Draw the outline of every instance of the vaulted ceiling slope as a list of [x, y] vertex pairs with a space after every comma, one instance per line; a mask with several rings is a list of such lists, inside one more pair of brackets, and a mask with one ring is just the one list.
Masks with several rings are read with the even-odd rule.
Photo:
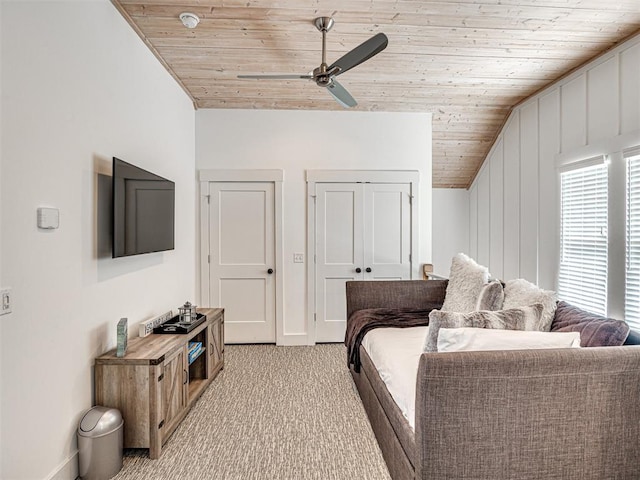
[[[307, 80], [238, 80], [237, 74], [306, 74], [321, 63], [321, 36], [312, 22], [317, 16], [332, 16], [336, 23], [327, 36], [327, 59], [329, 64], [379, 31], [387, 35], [390, 43], [385, 51], [341, 76], [340, 81], [358, 101], [357, 111], [428, 112], [433, 113], [433, 187], [468, 188], [512, 107], [550, 83], [640, 30], [640, 0], [345, 0], [339, 1], [317, 0], [111, 0], [192, 99], [197, 108], [302, 109], [332, 110], [342, 108], [321, 88]], [[195, 30], [186, 29], [178, 19], [181, 12], [194, 12], [202, 20]]]

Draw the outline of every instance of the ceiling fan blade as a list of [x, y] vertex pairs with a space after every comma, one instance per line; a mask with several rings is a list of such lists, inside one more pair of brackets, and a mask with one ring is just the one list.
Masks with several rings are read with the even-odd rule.
[[360, 45], [356, 47], [329, 66], [327, 70], [330, 72], [336, 67], [338, 67], [338, 71], [333, 74], [335, 75], [339, 75], [347, 71], [379, 53], [387, 47], [388, 43], [388, 37], [383, 33], [378, 33]]
[[346, 89], [339, 83], [334, 79], [333, 80], [330, 85], [326, 87], [328, 91], [334, 98], [339, 104], [346, 108], [353, 107], [357, 105], [356, 101]]
[[265, 75], [238, 75], [237, 78], [244, 79], [258, 79], [256, 80], [265, 79], [278, 79], [282, 80], [295, 79], [312, 79], [314, 76], [307, 74], [303, 75], [287, 74], [267, 74]]

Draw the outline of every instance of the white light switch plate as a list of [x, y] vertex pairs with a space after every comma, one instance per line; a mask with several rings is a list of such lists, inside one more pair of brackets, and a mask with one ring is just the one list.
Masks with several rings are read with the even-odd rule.
[[1, 300], [0, 305], [0, 315], [8, 314], [12, 312], [11, 305], [11, 288], [6, 288], [1, 290], [0, 291]]
[[304, 254], [302, 253], [294, 253], [294, 263], [304, 263]]

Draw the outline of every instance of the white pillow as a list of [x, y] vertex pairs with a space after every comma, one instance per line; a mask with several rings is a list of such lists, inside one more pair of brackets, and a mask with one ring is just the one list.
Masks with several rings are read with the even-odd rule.
[[425, 340], [424, 351], [429, 352], [437, 352], [438, 336], [440, 328], [482, 328], [504, 330], [540, 330], [539, 326], [543, 307], [541, 303], [532, 306], [515, 309], [496, 311], [476, 311], [467, 313], [445, 312], [438, 310], [432, 310], [429, 315], [429, 329]]
[[580, 332], [550, 332], [469, 328], [464, 328], [441, 328], [438, 334], [437, 348], [438, 352], [476, 351], [495, 350], [513, 350], [559, 348], [580, 348]]
[[441, 310], [447, 312], [468, 313], [476, 310], [476, 305], [483, 287], [489, 281], [489, 272], [487, 268], [478, 264], [472, 259], [462, 253], [458, 253], [452, 260], [448, 284], [443, 305]]
[[504, 300], [502, 308], [505, 309], [519, 308], [539, 303], [543, 305], [542, 319], [541, 320], [543, 326], [539, 330], [549, 331], [555, 315], [556, 305], [556, 297], [555, 292], [541, 289], [537, 286], [523, 279], [514, 279], [506, 282], [504, 289]]

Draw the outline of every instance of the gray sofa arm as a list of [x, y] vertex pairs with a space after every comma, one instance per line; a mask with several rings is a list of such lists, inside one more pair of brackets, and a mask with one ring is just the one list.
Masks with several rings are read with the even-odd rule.
[[601, 480], [606, 478], [637, 479], [640, 466], [640, 348], [623, 346], [576, 349], [444, 353], [423, 353], [419, 366], [416, 403], [416, 479], [472, 479], [476, 480], [551, 479]]
[[394, 281], [350, 281], [346, 282], [347, 319], [354, 311], [372, 308], [387, 308], [391, 309], [398, 308], [423, 309], [432, 307], [434, 303], [443, 303], [446, 291], [447, 280], [398, 280]]

